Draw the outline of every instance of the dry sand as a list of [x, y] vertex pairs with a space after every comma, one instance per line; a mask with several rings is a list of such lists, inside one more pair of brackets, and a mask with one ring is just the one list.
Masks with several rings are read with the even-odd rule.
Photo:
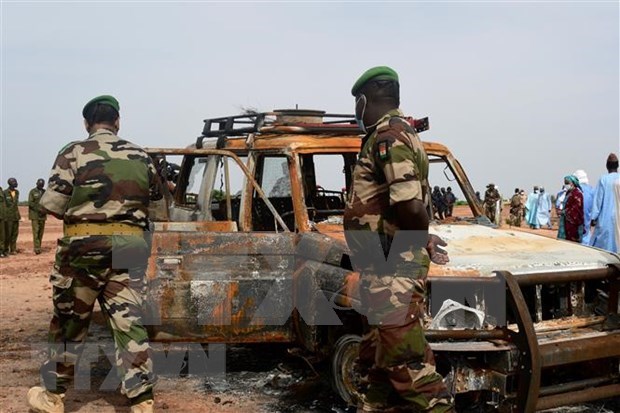
[[[30, 223], [27, 219], [21, 222], [18, 243], [19, 254], [0, 260], [0, 412], [28, 412], [24, 397], [29, 387], [38, 384], [38, 369], [44, 356], [43, 344], [51, 316], [51, 289], [48, 278], [54, 257], [55, 241], [62, 233], [62, 223], [54, 218], [48, 218], [43, 244], [43, 254], [34, 255]], [[161, 377], [156, 388], [156, 410], [175, 412], [251, 412], [290, 411], [345, 411], [337, 407], [323, 409], [310, 406], [296, 408], [293, 403], [284, 402], [287, 407], [280, 409], [283, 404], [282, 392], [267, 392], [259, 387], [237, 392], [207, 390], [204, 378], [186, 377]], [[67, 395], [66, 412], [129, 412], [127, 400], [117, 391], [102, 391], [98, 387], [108, 371], [98, 374], [93, 373], [93, 383], [90, 390], [71, 390]], [[247, 383], [273, 380], [273, 374], [267, 371], [245, 379]], [[106, 329], [101, 325], [95, 325], [88, 342], [97, 342], [99, 334]], [[454, 216], [462, 216], [468, 214], [465, 207], [456, 207]], [[540, 230], [532, 232], [555, 238], [555, 231]], [[243, 362], [237, 373], [245, 377]], [[101, 315], [95, 318], [101, 323]], [[246, 382], [240, 381], [242, 389]], [[22, 210], [22, 216], [27, 217], [26, 213]]]

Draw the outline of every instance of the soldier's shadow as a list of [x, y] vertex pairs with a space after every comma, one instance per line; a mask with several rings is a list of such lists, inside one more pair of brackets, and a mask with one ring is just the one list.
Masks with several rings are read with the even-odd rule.
[[[130, 411], [130, 407], [128, 399], [120, 393], [120, 380], [118, 379], [116, 367], [112, 365], [114, 358], [114, 346], [111, 334], [107, 327], [100, 311], [94, 311], [88, 337], [76, 371], [73, 389], [68, 390], [65, 399], [65, 412], [69, 413], [81, 411], [98, 411], [112, 407], [116, 413], [126, 413]], [[85, 408], [86, 404], [90, 407]]]
[[[92, 390], [74, 390], [67, 393], [65, 400], [65, 413], [92, 411], [100, 411], [112, 407], [116, 413], [126, 413], [130, 412], [130, 406], [128, 400], [117, 391], [101, 391], [95, 388]], [[88, 408], [84, 407], [88, 405]]]
[[[109, 359], [104, 354], [100, 354], [99, 358], [91, 361], [89, 370], [83, 369], [76, 373], [74, 388], [68, 391], [65, 398], [65, 412], [92, 411], [98, 411], [112, 407], [116, 413], [125, 413], [130, 411], [130, 407], [128, 399], [120, 393], [120, 386], [117, 376], [116, 368], [112, 365]], [[86, 404], [90, 407], [85, 409]]]

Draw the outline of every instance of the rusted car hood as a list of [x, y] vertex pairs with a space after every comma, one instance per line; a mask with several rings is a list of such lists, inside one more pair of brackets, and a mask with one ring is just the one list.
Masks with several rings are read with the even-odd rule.
[[[582, 246], [572, 242], [557, 240], [521, 231], [496, 229], [480, 225], [459, 223], [461, 224], [449, 224], [431, 225], [430, 232], [438, 235], [448, 243], [447, 249], [451, 262], [444, 266], [431, 265], [429, 276], [491, 276], [494, 270], [504, 270], [519, 274], [547, 272], [599, 268], [612, 264], [620, 264], [620, 256], [602, 250]], [[319, 232], [343, 243], [344, 235], [342, 226], [318, 224], [316, 227]]]

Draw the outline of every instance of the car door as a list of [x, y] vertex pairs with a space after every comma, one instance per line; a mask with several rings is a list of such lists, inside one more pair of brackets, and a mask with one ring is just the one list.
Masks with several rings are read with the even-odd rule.
[[[171, 220], [155, 222], [152, 240], [152, 250], [147, 273], [150, 316], [148, 322], [152, 340], [213, 343], [288, 342], [294, 339], [289, 319], [292, 309], [292, 301], [284, 298], [291, 296], [291, 284], [294, 261], [294, 234], [289, 231], [281, 217], [241, 160], [232, 151], [197, 149], [173, 150], [153, 149], [150, 153], [167, 154], [183, 154], [184, 158], [174, 196], [176, 203], [171, 207], [183, 209], [183, 213], [170, 212]], [[261, 204], [274, 218], [276, 230], [259, 232], [252, 229], [244, 215], [252, 211], [251, 203], [254, 197], [261, 200]], [[232, 186], [234, 167], [241, 171], [244, 183], [240, 194]], [[221, 184], [217, 190], [216, 182]]]

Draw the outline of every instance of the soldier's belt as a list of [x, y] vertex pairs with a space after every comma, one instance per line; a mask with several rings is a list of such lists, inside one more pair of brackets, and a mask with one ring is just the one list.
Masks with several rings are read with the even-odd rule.
[[79, 224], [68, 224], [64, 226], [64, 236], [71, 237], [79, 236], [102, 235], [143, 235], [144, 231], [141, 227], [123, 223], [81, 223]]

